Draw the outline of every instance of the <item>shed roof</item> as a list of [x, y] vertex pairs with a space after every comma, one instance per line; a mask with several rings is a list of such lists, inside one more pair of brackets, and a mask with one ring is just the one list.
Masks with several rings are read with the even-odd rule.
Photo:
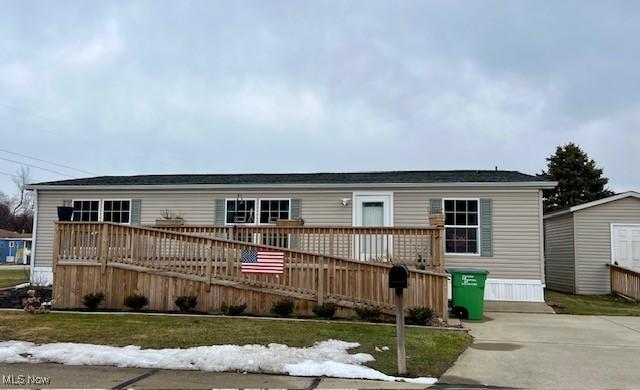
[[604, 204], [631, 197], [635, 198], [640, 199], [640, 193], [633, 191], [626, 191], [628, 192], [621, 193], [597, 200], [580, 204], [567, 208], [560, 210], [547, 213], [544, 215], [544, 219], [546, 219], [564, 215], [588, 208]]
[[345, 185], [368, 184], [432, 184], [441, 183], [445, 184], [462, 183], [513, 183], [518, 184], [535, 183], [541, 187], [548, 188], [554, 187], [556, 183], [539, 176], [530, 175], [515, 171], [495, 170], [454, 170], [438, 171], [386, 171], [364, 172], [326, 173], [262, 173], [240, 174], [183, 174], [119, 176], [103, 176], [36, 183], [29, 186], [30, 189], [47, 188], [66, 188], [70, 187], [107, 186], [127, 187], [132, 186], [232, 186], [255, 185], [277, 186], [288, 185]]

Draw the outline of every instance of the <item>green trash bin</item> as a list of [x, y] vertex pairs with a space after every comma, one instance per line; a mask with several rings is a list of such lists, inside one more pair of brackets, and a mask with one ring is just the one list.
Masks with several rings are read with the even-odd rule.
[[458, 316], [462, 316], [466, 313], [467, 318], [471, 320], [482, 320], [484, 307], [484, 289], [488, 271], [483, 269], [465, 268], [451, 268], [446, 271], [452, 275], [452, 308], [454, 313]]

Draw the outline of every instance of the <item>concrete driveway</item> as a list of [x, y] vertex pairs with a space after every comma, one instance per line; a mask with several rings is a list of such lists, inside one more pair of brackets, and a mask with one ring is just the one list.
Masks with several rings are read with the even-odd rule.
[[626, 389], [638, 389], [640, 385], [640, 317], [588, 316], [556, 315], [552, 314], [487, 313], [487, 318], [481, 322], [465, 321], [475, 339], [474, 343], [440, 379], [440, 384], [469, 384], [520, 388], [595, 389], [609, 388]]

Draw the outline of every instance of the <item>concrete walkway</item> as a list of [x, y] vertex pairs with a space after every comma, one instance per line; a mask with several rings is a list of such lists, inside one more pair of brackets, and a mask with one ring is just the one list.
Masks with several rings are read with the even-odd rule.
[[474, 343], [440, 379], [440, 384], [471, 384], [518, 388], [595, 389], [605, 388], [628, 389], [638, 389], [640, 385], [640, 317], [586, 316], [510, 313], [487, 313], [487, 318], [481, 322], [465, 321], [475, 339]]
[[[83, 388], [134, 389], [217, 388], [288, 388], [295, 389], [350, 388], [373, 389], [425, 389], [427, 385], [418, 385], [400, 382], [389, 382], [366, 380], [356, 380], [329, 378], [298, 377], [279, 375], [229, 373], [215, 373], [196, 371], [162, 370], [153, 369], [121, 368], [106, 366], [73, 366], [48, 363], [40, 364], [0, 364], [0, 388]], [[21, 374], [24, 380], [28, 377], [36, 382], [22, 385], [19, 382]], [[13, 383], [6, 381], [13, 379]]]

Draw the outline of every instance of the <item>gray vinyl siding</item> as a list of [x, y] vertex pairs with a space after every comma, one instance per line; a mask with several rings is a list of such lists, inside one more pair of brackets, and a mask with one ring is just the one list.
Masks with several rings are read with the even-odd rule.
[[[446, 265], [452, 267], [482, 267], [489, 270], [491, 278], [543, 280], [540, 244], [541, 235], [539, 207], [540, 191], [536, 189], [520, 188], [473, 188], [462, 190], [449, 188], [416, 190], [387, 188], [382, 191], [393, 191], [393, 226], [427, 226], [431, 198], [466, 198], [491, 199], [493, 211], [493, 257], [469, 256], [445, 256]], [[121, 198], [141, 200], [141, 224], [146, 225], [154, 224], [162, 210], [168, 209], [184, 218], [186, 224], [212, 225], [215, 220], [215, 199], [235, 198], [240, 192], [243, 198], [282, 198], [301, 199], [301, 216], [307, 225], [332, 226], [352, 226], [352, 205], [342, 206], [341, 199], [351, 199], [355, 190], [320, 190], [262, 191], [236, 190], [226, 192], [209, 190], [145, 190], [127, 191], [39, 190], [35, 266], [51, 266], [53, 227], [57, 219], [56, 208], [66, 199], [80, 199]], [[367, 188], [362, 191], [373, 191], [376, 189]]]
[[428, 215], [430, 211], [430, 198], [464, 198], [491, 199], [493, 211], [493, 257], [445, 255], [445, 263], [447, 267], [480, 267], [489, 270], [489, 278], [543, 280], [542, 258], [540, 243], [541, 238], [539, 201], [540, 193], [537, 189], [525, 190], [513, 190], [507, 189], [493, 190], [480, 189], [471, 191], [450, 190], [398, 191], [394, 192], [394, 225], [428, 226]]
[[634, 198], [625, 198], [574, 212], [575, 226], [575, 239], [577, 294], [605, 294], [610, 292], [609, 270], [606, 265], [611, 263], [611, 224], [640, 224], [640, 199]]
[[549, 289], [570, 293], [575, 293], [575, 262], [574, 239], [574, 222], [572, 213], [544, 220], [545, 232], [544, 230], [545, 250], [546, 285]]
[[[57, 206], [61, 206], [64, 200], [119, 198], [141, 200], [141, 225], [153, 225], [156, 219], [160, 219], [162, 211], [166, 209], [183, 217], [186, 224], [212, 225], [214, 221], [215, 200], [221, 198], [237, 198], [238, 191], [229, 192], [211, 191], [175, 191], [161, 190], [125, 191], [57, 191], [39, 190], [38, 195], [38, 215], [34, 266], [40, 267], [51, 266], [53, 243], [53, 231], [54, 223], [57, 219]], [[340, 200], [344, 198], [351, 198], [352, 192], [308, 192], [304, 193], [288, 192], [287, 193], [242, 191], [242, 195], [245, 199], [254, 198], [293, 198], [301, 200], [302, 214], [305, 224], [321, 226], [352, 226], [352, 214], [351, 205], [342, 206]]]

